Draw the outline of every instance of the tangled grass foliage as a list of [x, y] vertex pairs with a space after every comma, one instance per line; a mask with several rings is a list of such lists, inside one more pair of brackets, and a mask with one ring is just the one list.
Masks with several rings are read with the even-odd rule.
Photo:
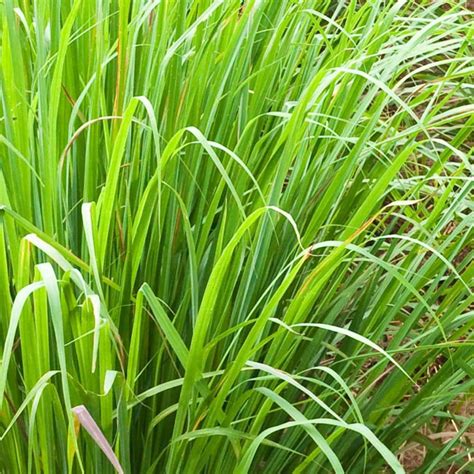
[[463, 1], [325, 0], [1, 0], [0, 5], [0, 349], [0, 472], [248, 473], [403, 472], [401, 453], [414, 443], [423, 447], [420, 473], [453, 468], [461, 473], [472, 452], [466, 436], [470, 421], [459, 407], [472, 390], [473, 264], [473, 16]]

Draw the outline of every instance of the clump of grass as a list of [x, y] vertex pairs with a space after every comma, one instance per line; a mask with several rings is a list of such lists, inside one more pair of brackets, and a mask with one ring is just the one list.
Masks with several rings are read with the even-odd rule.
[[[472, 176], [473, 80], [472, 16], [459, 1], [202, 0], [28, 1], [1, 2], [0, 149], [0, 336], [2, 352], [0, 375], [0, 472], [271, 472], [403, 472], [397, 454], [411, 441], [426, 447], [421, 472], [462, 466], [470, 460], [465, 435], [470, 420], [451, 408], [472, 390], [473, 262]], [[441, 433], [450, 422], [458, 433], [442, 445], [428, 433]]]

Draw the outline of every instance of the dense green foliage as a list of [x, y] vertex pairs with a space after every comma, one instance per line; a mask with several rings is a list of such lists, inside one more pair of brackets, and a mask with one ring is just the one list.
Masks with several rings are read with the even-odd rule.
[[[462, 1], [322, 0], [3, 0], [0, 4], [1, 25], [0, 120], [0, 472], [114, 472], [104, 452], [110, 444], [124, 473], [227, 473], [403, 472], [399, 455], [408, 442], [424, 445], [426, 455], [419, 472], [462, 467], [469, 459], [464, 433], [470, 421], [458, 408], [472, 391], [473, 263], [472, 139], [473, 125], [473, 20]], [[94, 418], [108, 443], [87, 434]], [[444, 441], [435, 435], [448, 427], [454, 434]]]

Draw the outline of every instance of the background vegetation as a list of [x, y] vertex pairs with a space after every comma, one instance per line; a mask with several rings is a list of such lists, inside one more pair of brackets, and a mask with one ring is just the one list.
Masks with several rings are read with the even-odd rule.
[[40, 472], [128, 472], [210, 473], [237, 472], [403, 472], [407, 452], [416, 445], [422, 455], [415, 465], [422, 472], [462, 472], [470, 461], [468, 397], [472, 394], [473, 259], [472, 142], [473, 122], [473, 15], [461, 1], [201, 0], [2, 0], [1, 15], [0, 130], [0, 334], [2, 361], [0, 372], [0, 471], [9, 473]]

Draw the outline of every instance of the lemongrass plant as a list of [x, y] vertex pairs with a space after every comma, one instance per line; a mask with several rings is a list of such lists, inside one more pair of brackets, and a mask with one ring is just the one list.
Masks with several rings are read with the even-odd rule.
[[472, 392], [473, 260], [473, 16], [463, 1], [325, 0], [1, 0], [0, 125], [0, 472], [248, 473], [404, 472], [404, 453], [416, 444], [424, 453], [417, 472], [466, 468], [472, 453], [466, 434], [471, 422], [462, 408]]

